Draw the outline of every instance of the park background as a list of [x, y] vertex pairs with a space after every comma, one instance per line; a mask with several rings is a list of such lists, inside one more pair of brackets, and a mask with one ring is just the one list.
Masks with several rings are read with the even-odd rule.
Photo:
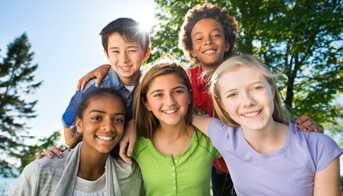
[[[332, 136], [343, 148], [343, 59], [342, 55], [343, 37], [342, 25], [343, 1], [302, 1], [298, 0], [272, 1], [253, 1], [225, 0], [215, 1], [135, 0], [122, 1], [118, 0], [85, 1], [77, 0], [46, 1], [40, 0], [25, 1], [13, 0], [3, 0], [0, 7], [0, 158], [0, 196], [5, 194], [15, 182], [15, 175], [42, 150], [51, 145], [63, 145], [61, 116], [75, 90], [78, 78], [99, 65], [107, 62], [102, 47], [99, 32], [109, 22], [119, 17], [130, 17], [141, 23], [143, 29], [151, 31], [153, 51], [149, 63], [166, 54], [174, 54], [180, 62], [188, 66], [186, 59], [177, 47], [177, 33], [187, 10], [196, 4], [208, 2], [227, 9], [231, 15], [236, 17], [240, 26], [240, 30], [235, 52], [253, 53], [263, 60], [274, 71], [281, 74], [278, 82], [281, 90], [284, 103], [293, 115], [307, 114], [325, 128], [325, 134]], [[341, 158], [341, 175], [343, 175], [342, 162]]]

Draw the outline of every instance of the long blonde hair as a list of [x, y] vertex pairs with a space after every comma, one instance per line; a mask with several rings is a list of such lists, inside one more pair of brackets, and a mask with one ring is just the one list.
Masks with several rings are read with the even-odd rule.
[[273, 100], [274, 106], [274, 111], [272, 116], [275, 121], [282, 123], [287, 123], [287, 120], [284, 115], [278, 90], [274, 80], [274, 75], [255, 57], [251, 55], [243, 55], [238, 55], [230, 58], [223, 62], [216, 70], [213, 74], [211, 81], [210, 90], [212, 97], [214, 108], [216, 115], [219, 119], [230, 126], [236, 127], [241, 126], [232, 119], [222, 106], [221, 99], [218, 87], [218, 82], [223, 74], [233, 69], [244, 66], [257, 68], [257, 69], [264, 77], [270, 86], [274, 96]]

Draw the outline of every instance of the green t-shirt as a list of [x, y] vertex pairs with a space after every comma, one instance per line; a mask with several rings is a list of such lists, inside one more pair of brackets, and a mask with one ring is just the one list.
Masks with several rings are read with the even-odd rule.
[[143, 178], [145, 191], [147, 196], [175, 196], [210, 196], [210, 182], [212, 163], [219, 155], [218, 151], [214, 148], [212, 144], [206, 136], [197, 130], [193, 132], [192, 139], [190, 144], [185, 152], [179, 155], [171, 156], [161, 154], [154, 146], [151, 140], [143, 137], [138, 138], [134, 152], [134, 157], [141, 169]]

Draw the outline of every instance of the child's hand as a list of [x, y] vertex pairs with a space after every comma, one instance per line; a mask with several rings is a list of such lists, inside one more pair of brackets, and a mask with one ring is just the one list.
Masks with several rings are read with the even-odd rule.
[[108, 72], [111, 65], [107, 64], [104, 64], [100, 66], [88, 73], [79, 80], [77, 86], [77, 90], [83, 90], [88, 81], [92, 79], [92, 78], [96, 78], [95, 85], [95, 86], [99, 86], [101, 82]]
[[296, 121], [297, 127], [303, 131], [314, 132], [324, 133], [321, 127], [314, 121], [309, 117], [305, 115], [303, 115], [296, 119]]
[[120, 142], [119, 156], [126, 162], [130, 164], [132, 164], [132, 160], [131, 159], [133, 152], [134, 147], [136, 140], [136, 129], [135, 131], [133, 120], [130, 120], [128, 123], [125, 133], [123, 137]]
[[54, 159], [52, 158], [57, 157], [60, 159], [63, 158], [63, 153], [66, 149], [67, 148], [51, 147], [50, 148], [45, 151], [44, 151], [39, 155], [36, 157], [36, 160], [43, 159], [41, 158], [48, 157], [50, 159]]

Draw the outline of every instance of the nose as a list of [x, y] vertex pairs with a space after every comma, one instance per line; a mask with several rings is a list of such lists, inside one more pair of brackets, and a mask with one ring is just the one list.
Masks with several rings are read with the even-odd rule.
[[123, 51], [120, 55], [120, 63], [122, 64], [126, 64], [128, 61], [128, 55], [126, 51]]
[[253, 106], [257, 103], [256, 102], [254, 98], [248, 91], [245, 91], [241, 93], [240, 100], [242, 106], [246, 108]]
[[209, 45], [213, 43], [213, 41], [210, 35], [209, 36], [205, 36], [204, 44], [207, 45]]
[[115, 127], [112, 120], [113, 119], [107, 118], [103, 120], [102, 126], [102, 130], [107, 132], [114, 131], [115, 129]]
[[166, 95], [165, 98], [165, 104], [169, 106], [172, 105], [176, 104], [175, 103], [175, 98], [173, 94], [174, 93], [170, 93]]

